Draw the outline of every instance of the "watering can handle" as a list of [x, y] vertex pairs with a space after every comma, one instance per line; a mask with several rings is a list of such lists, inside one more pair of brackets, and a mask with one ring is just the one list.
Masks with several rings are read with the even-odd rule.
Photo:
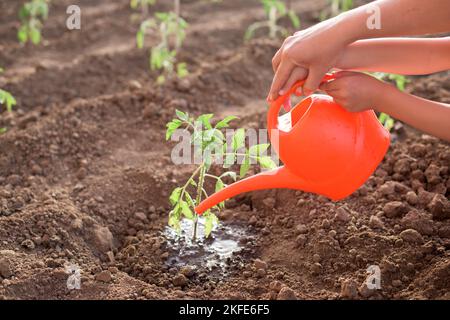
[[[279, 112], [281, 108], [284, 104], [287, 98], [296, 93], [297, 89], [305, 83], [305, 80], [299, 80], [290, 88], [288, 92], [283, 95], [278, 97], [276, 100], [271, 103], [268, 113], [267, 120], [267, 127], [270, 135], [271, 130], [277, 129], [278, 123], [278, 118]], [[336, 79], [335, 73], [327, 73], [322, 80], [321, 83], [324, 83]]]

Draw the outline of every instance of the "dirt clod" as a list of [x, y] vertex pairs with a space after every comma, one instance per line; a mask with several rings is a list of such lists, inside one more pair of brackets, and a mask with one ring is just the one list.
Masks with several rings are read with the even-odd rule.
[[346, 223], [350, 221], [351, 220], [351, 216], [349, 212], [347, 207], [341, 206], [336, 211], [335, 219], [340, 222]]
[[340, 297], [344, 299], [356, 299], [358, 296], [358, 286], [355, 280], [351, 279], [346, 279], [341, 282], [341, 286]]
[[405, 241], [411, 243], [423, 243], [423, 238], [419, 232], [413, 229], [406, 229], [400, 233], [400, 237]]
[[403, 203], [399, 201], [393, 201], [386, 203], [383, 208], [383, 211], [387, 217], [392, 218], [397, 217], [401, 215], [407, 211], [407, 208], [404, 203]]
[[0, 276], [2, 276], [4, 278], [10, 278], [13, 274], [9, 260], [8, 260], [5, 258], [0, 258]]
[[100, 272], [95, 276], [96, 280], [101, 282], [108, 283], [112, 281], [112, 276], [110, 271], [109, 270], [105, 270]]
[[436, 194], [432, 199], [428, 206], [429, 209], [432, 214], [434, 219], [441, 220], [450, 218], [450, 201], [440, 194]]
[[172, 280], [173, 285], [179, 287], [181, 287], [185, 286], [188, 282], [188, 281], [187, 277], [183, 274], [179, 273], [181, 274], [177, 274]]
[[255, 259], [254, 264], [255, 268], [257, 269], [261, 269], [266, 270], [267, 268], [267, 263], [264, 261], [260, 259]]
[[285, 286], [281, 288], [277, 296], [277, 300], [297, 300], [297, 297], [295, 291], [290, 288], [286, 286]]

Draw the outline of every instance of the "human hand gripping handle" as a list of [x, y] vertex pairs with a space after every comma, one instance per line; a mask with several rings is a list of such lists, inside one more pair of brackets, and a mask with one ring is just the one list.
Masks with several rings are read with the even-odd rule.
[[[299, 96], [298, 89], [305, 84], [305, 80], [299, 80], [284, 94], [278, 97], [275, 101], [271, 102], [267, 117], [267, 127], [269, 131], [269, 136], [272, 129], [276, 129], [278, 124], [278, 118], [279, 112], [282, 106], [286, 103], [287, 99], [289, 99], [292, 94]], [[321, 82], [321, 84], [324, 84], [336, 79], [336, 74], [332, 73], [326, 73]], [[282, 134], [282, 132], [279, 133]]]

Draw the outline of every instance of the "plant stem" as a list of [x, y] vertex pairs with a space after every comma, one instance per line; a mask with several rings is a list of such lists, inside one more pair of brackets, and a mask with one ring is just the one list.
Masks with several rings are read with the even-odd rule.
[[277, 10], [275, 6], [274, 6], [270, 8], [269, 15], [269, 29], [270, 29], [269, 33], [269, 37], [273, 39], [276, 38], [277, 24]]
[[[202, 164], [199, 176], [199, 181], [197, 187], [196, 205], [198, 206], [201, 200], [202, 193], [204, 181], [204, 177], [206, 173], [206, 169], [204, 165], [205, 164]], [[197, 236], [198, 217], [199, 216], [195, 215], [194, 225], [193, 236], [193, 241], [195, 241]]]

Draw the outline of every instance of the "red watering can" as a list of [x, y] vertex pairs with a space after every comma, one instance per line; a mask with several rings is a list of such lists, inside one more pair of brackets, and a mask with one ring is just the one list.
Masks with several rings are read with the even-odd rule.
[[[287, 93], [271, 103], [267, 118], [267, 125], [271, 142], [284, 165], [273, 170], [260, 173], [234, 183], [207, 198], [196, 207], [195, 211], [200, 214], [221, 202], [238, 194], [261, 189], [284, 188], [295, 189], [322, 195], [336, 201], [345, 198], [354, 192], [369, 178], [383, 158], [389, 146], [390, 140], [389, 132], [381, 125], [373, 111], [369, 110], [357, 113], [348, 112], [327, 95], [315, 94], [307, 97], [296, 105], [284, 118], [290, 117], [291, 128], [283, 129], [279, 122], [279, 111], [291, 94], [296, 93], [297, 88], [305, 82], [300, 80]], [[334, 79], [333, 74], [327, 74], [322, 82]]]

